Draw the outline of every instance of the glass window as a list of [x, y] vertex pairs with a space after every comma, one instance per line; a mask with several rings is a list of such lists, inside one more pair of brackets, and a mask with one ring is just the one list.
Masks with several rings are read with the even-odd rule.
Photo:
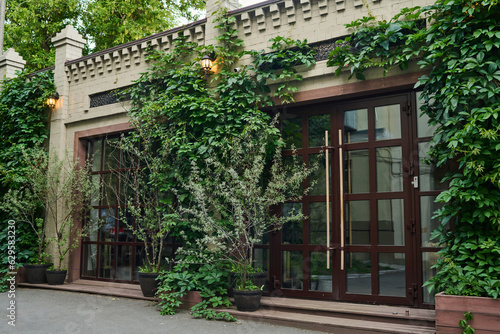
[[[310, 184], [314, 181], [315, 183], [313, 187], [310, 189], [309, 195], [326, 195], [326, 155], [322, 154], [310, 154], [309, 157], [309, 166], [314, 166], [316, 163], [319, 167], [309, 176]], [[330, 166], [331, 169], [331, 163]]]
[[[303, 244], [303, 221], [293, 221], [287, 223], [283, 225], [282, 230], [282, 244]], [[282, 215], [285, 216], [302, 212], [302, 203], [284, 203], [282, 206]]]
[[[325, 245], [327, 237], [326, 234], [327, 233], [326, 228], [326, 203], [324, 202], [309, 203], [309, 244]], [[330, 208], [330, 218], [331, 216], [331, 206]]]
[[419, 160], [419, 189], [422, 191], [431, 191], [438, 190], [440, 191], [448, 189], [448, 182], [442, 182], [442, 180], [446, 174], [448, 168], [441, 167], [437, 168], [435, 164], [427, 164], [422, 161], [429, 158], [428, 152], [430, 148], [430, 142], [418, 142]]
[[386, 199], [377, 201], [377, 213], [378, 235], [378, 245], [387, 245], [402, 246], [405, 244], [404, 237], [404, 204], [403, 199]]
[[345, 192], [349, 194], [362, 193], [367, 193], [370, 191], [369, 182], [369, 153], [367, 149], [361, 150], [350, 150], [345, 153], [345, 162], [347, 165], [344, 174]]
[[[326, 253], [322, 252], [309, 252], [310, 259], [309, 266], [309, 290], [314, 291], [332, 292], [332, 277], [331, 270], [332, 269], [327, 269], [327, 258]], [[333, 257], [330, 257], [331, 262]], [[331, 268], [332, 263], [330, 263], [330, 268]]]
[[371, 288], [371, 266], [370, 253], [352, 252], [345, 252], [346, 261], [346, 269], [347, 273], [346, 278], [347, 282], [347, 293], [362, 294], [371, 294], [372, 289]]
[[370, 245], [370, 200], [363, 200], [361, 201], [346, 201], [345, 204], [346, 209], [345, 212], [346, 213], [345, 217], [346, 235], [345, 233], [346, 244], [351, 245]]
[[397, 139], [401, 138], [401, 113], [399, 103], [394, 105], [384, 106], [375, 107], [375, 134], [376, 140], [380, 140]]
[[406, 286], [405, 263], [405, 253], [379, 253], [378, 257], [379, 283], [379, 295], [406, 297]]
[[426, 114], [422, 114], [421, 107], [424, 102], [424, 101], [421, 100], [422, 92], [418, 92], [416, 93], [417, 101], [417, 134], [419, 138], [430, 137], [432, 137], [435, 131], [437, 130], [438, 126], [436, 125], [429, 125], [429, 118]]
[[[423, 282], [425, 282], [436, 275], [438, 269], [434, 268], [430, 268], [437, 263], [438, 258], [438, 254], [434, 252], [422, 252], [422, 268]], [[427, 287], [422, 287], [423, 297], [423, 302], [425, 303], [434, 304], [434, 294], [428, 291]]]
[[[325, 131], [330, 131], [330, 117], [329, 113], [324, 115], [320, 115], [312, 116], [308, 117], [308, 147], [318, 147], [325, 146]], [[331, 140], [331, 137], [328, 139]]]
[[[399, 145], [394, 147], [384, 147], [376, 149], [376, 156], [377, 188], [377, 192], [397, 192], [403, 190], [403, 174], [402, 149]], [[367, 170], [368, 163], [364, 168]]]
[[352, 110], [344, 112], [344, 143], [368, 142], [368, 109], [360, 109], [358, 110]]
[[282, 251], [282, 288], [288, 289], [303, 290], [303, 276], [302, 272], [303, 264], [303, 253], [300, 251]]
[[438, 247], [438, 240], [431, 240], [430, 237], [432, 233], [439, 225], [439, 220], [436, 218], [432, 218], [435, 211], [443, 207], [443, 203], [435, 203], [436, 196], [420, 196], [420, 210], [421, 232], [421, 243], [422, 247]]
[[285, 147], [289, 149], [293, 147], [296, 148], [302, 148], [302, 118], [294, 115], [285, 115], [282, 124], [282, 136], [285, 142]]

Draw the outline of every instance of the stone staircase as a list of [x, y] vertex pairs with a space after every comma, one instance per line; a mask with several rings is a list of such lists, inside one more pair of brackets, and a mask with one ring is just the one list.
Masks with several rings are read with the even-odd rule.
[[261, 308], [255, 312], [240, 312], [235, 308], [220, 310], [228, 312], [239, 319], [243, 319], [273, 323], [279, 325], [338, 334], [355, 334], [380, 333], [403, 334], [417, 333], [426, 334], [435, 333], [435, 310], [409, 308], [407, 307], [359, 304], [340, 302], [307, 300], [287, 298], [263, 297], [261, 301]]

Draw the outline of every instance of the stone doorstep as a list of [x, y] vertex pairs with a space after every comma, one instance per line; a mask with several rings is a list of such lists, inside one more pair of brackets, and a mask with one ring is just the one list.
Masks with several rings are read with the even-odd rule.
[[396, 334], [436, 334], [434, 327], [408, 325], [374, 321], [349, 319], [331, 316], [294, 313], [262, 309], [254, 312], [242, 312], [232, 308], [230, 309], [221, 309], [216, 311], [221, 312], [227, 312], [239, 319], [243, 319], [257, 321], [265, 322], [278, 325], [338, 334], [366, 334], [373, 333]]
[[[134, 284], [110, 282], [87, 280], [77, 280], [71, 283], [66, 283], [62, 285], [34, 284], [24, 283], [18, 283], [18, 286], [30, 288], [38, 288], [85, 293], [104, 295], [145, 300], [157, 302], [160, 299], [153, 297], [144, 297], [138, 284]], [[195, 293], [189, 293], [181, 299], [182, 302], [181, 309], [189, 309], [201, 301], [201, 297]]]

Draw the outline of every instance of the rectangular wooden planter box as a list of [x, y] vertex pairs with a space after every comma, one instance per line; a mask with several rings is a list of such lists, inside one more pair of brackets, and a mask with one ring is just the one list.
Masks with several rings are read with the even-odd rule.
[[480, 297], [445, 295], [444, 293], [440, 293], [435, 296], [436, 326], [436, 334], [461, 334], [462, 330], [459, 325], [459, 321], [464, 318], [464, 313], [469, 312], [473, 313], [474, 319], [468, 323], [474, 328], [476, 334], [483, 334], [500, 333], [500, 299]]

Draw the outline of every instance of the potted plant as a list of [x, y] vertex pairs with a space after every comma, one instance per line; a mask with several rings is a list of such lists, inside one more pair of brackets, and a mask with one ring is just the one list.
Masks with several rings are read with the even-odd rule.
[[119, 144], [124, 157], [127, 161], [127, 170], [119, 173], [123, 189], [128, 189], [127, 193], [118, 196], [127, 209], [134, 222], [131, 225], [127, 219], [123, 219], [138, 240], [142, 241], [144, 245], [143, 252], [144, 256], [142, 265], [139, 266], [138, 278], [144, 297], [154, 297], [158, 288], [157, 278], [165, 267], [165, 253], [164, 243], [177, 219], [177, 215], [173, 209], [172, 194], [162, 182], [164, 175], [169, 172], [170, 166], [168, 159], [170, 152], [168, 147], [158, 147], [152, 131], [137, 122], [134, 133], [122, 137]]
[[[281, 149], [281, 141], [273, 123], [263, 128], [250, 123], [240, 136], [234, 138], [223, 147], [218, 157], [206, 159], [202, 169], [193, 164], [190, 179], [184, 186], [192, 195], [193, 205], [181, 208], [181, 213], [193, 218], [193, 226], [203, 232], [203, 237], [198, 240], [199, 245], [221, 252], [225, 258], [239, 268], [237, 283], [233, 291], [237, 308], [246, 311], [256, 310], [259, 305], [263, 286], [257, 286], [250, 281], [248, 268], [252, 267], [254, 246], [266, 232], [280, 229], [284, 223], [304, 219], [302, 212], [293, 212], [286, 216], [273, 215], [270, 209], [290, 200], [299, 200], [303, 194], [288, 197], [287, 194], [296, 194], [298, 189], [302, 189], [302, 183], [313, 170], [300, 164], [287, 170], [282, 164]], [[246, 306], [239, 303], [243, 300], [253, 299]]]
[[36, 254], [32, 259], [32, 263], [28, 263], [24, 264], [27, 283], [36, 284], [46, 283], [45, 270], [52, 265], [49, 260], [50, 256], [45, 250], [47, 244], [44, 212], [48, 190], [45, 176], [47, 175], [49, 161], [47, 152], [42, 147], [37, 147], [29, 150], [23, 150], [22, 154], [26, 165], [22, 179], [17, 180], [22, 186], [18, 189], [10, 189], [5, 195], [0, 205], [0, 209], [10, 214], [12, 218], [19, 222], [28, 223], [34, 233], [36, 244]]

